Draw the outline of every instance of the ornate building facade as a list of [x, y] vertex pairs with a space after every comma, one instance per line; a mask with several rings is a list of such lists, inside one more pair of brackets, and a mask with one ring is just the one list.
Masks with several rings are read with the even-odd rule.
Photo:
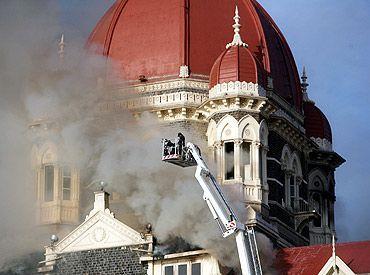
[[[160, 123], [169, 127], [184, 128], [205, 140], [208, 148], [202, 148], [217, 165], [217, 180], [227, 188], [232, 188], [244, 204], [248, 215], [240, 218], [270, 238], [277, 247], [287, 247], [330, 243], [335, 230], [334, 210], [335, 196], [335, 171], [345, 160], [333, 150], [331, 127], [326, 117], [308, 96], [307, 76], [304, 69], [300, 78], [292, 53], [282, 33], [272, 19], [256, 0], [235, 1], [237, 5], [227, 0], [208, 1], [192, 0], [131, 1], [117, 0], [101, 19], [89, 37], [87, 47], [96, 54], [104, 56], [108, 59], [104, 83], [110, 87], [110, 91], [99, 104], [100, 113], [118, 116], [126, 110], [139, 117], [142, 112], [149, 112], [155, 115]], [[41, 224], [78, 224], [80, 215], [81, 193], [80, 171], [71, 165], [58, 161], [58, 147], [52, 143], [39, 146], [35, 153], [37, 192], [39, 204], [39, 219]]]

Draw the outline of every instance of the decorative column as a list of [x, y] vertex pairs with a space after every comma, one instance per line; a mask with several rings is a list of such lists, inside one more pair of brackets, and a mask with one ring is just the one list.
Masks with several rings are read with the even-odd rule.
[[301, 198], [299, 190], [300, 190], [300, 186], [303, 182], [303, 177], [299, 175], [295, 175], [295, 195], [294, 193], [295, 200], [295, 204], [294, 202], [295, 209], [298, 209], [298, 211], [306, 211], [305, 207], [303, 204], [303, 200], [301, 203]]
[[261, 182], [263, 194], [262, 195], [262, 202], [267, 205], [268, 205], [268, 201], [269, 187], [267, 181], [267, 160], [268, 146], [263, 146], [262, 144], [261, 149], [261, 158], [262, 158], [261, 162], [262, 166], [260, 169], [262, 169], [262, 177]]
[[260, 160], [259, 162], [260, 156], [260, 151], [261, 143], [257, 141], [253, 141], [251, 147], [251, 153], [252, 159], [251, 157], [252, 171], [252, 179], [255, 180], [260, 180]]
[[59, 164], [54, 164], [54, 201], [60, 202], [60, 201], [62, 198], [62, 184], [63, 170], [62, 166], [58, 165]]
[[290, 178], [292, 175], [292, 170], [286, 168], [285, 170], [284, 168], [285, 176], [285, 181], [284, 185], [285, 189], [285, 206], [288, 206], [286, 207], [291, 208], [290, 201]]
[[216, 152], [216, 156], [217, 174], [217, 181], [221, 183], [223, 179], [222, 174], [223, 176], [223, 156], [222, 143], [221, 141], [217, 141], [214, 143], [214, 147]]
[[241, 144], [243, 143], [243, 139], [235, 139], [234, 142], [234, 174], [235, 182], [240, 183], [244, 182], [241, 176]]

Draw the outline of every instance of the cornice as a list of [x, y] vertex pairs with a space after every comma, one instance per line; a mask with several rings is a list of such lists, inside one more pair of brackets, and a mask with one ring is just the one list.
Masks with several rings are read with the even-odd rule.
[[320, 138], [318, 137], [316, 138], [314, 137], [309, 138], [314, 141], [320, 148], [321, 150], [325, 151], [329, 151], [329, 152], [333, 151], [332, 147], [332, 143], [328, 140], [324, 138]]
[[152, 82], [148, 82], [137, 84], [131, 85], [127, 84], [112, 90], [114, 90], [116, 94], [117, 92], [126, 94], [127, 93], [132, 93], [136, 94], [141, 93], [152, 92], [183, 88], [190, 88], [192, 89], [208, 91], [209, 87], [209, 83], [208, 80], [197, 79], [191, 78], [178, 78], [172, 79]]
[[266, 94], [267, 98], [271, 99], [274, 102], [278, 105], [279, 109], [281, 109], [290, 116], [294, 119], [297, 120], [302, 126], [304, 123], [304, 115], [295, 110], [293, 106], [292, 106], [285, 100], [272, 90], [267, 90]]
[[290, 121], [283, 117], [272, 116], [269, 125], [269, 130], [275, 131], [277, 133], [281, 136], [292, 145], [298, 149], [307, 152], [307, 153], [313, 150], [318, 150], [318, 145], [310, 139], [306, 137], [304, 133], [303, 133], [294, 125], [290, 123]]
[[166, 109], [187, 107], [197, 108], [208, 99], [207, 95], [203, 93], [184, 91], [179, 92], [173, 92], [160, 94], [156, 95], [146, 96], [138, 96], [121, 100], [113, 100], [104, 102], [100, 104], [99, 110], [102, 112], [111, 112], [128, 110], [137, 111], [154, 111]]
[[214, 115], [220, 113], [224, 113], [238, 111], [246, 111], [250, 113], [260, 113], [266, 116], [268, 116], [275, 111], [274, 107], [268, 102], [267, 98], [259, 96], [249, 96], [245, 95], [239, 96], [229, 95], [227, 96], [214, 97], [201, 105], [198, 110], [202, 115], [209, 119]]
[[209, 92], [209, 97], [210, 99], [223, 97], [234, 96], [257, 96], [266, 97], [266, 93], [265, 89], [261, 86], [257, 84], [250, 82], [249, 83], [244, 81], [243, 82], [237, 81], [233, 82], [230, 82], [226, 83], [218, 84], [211, 88]]

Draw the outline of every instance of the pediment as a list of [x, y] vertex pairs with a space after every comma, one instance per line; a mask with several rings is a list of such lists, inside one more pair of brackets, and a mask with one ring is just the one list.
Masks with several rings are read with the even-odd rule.
[[57, 253], [62, 253], [86, 250], [103, 248], [136, 245], [145, 243], [145, 241], [138, 232], [116, 219], [109, 212], [99, 211], [94, 214], [89, 216], [86, 220], [57, 244], [56, 245], [54, 251]]
[[[320, 271], [319, 274], [320, 275], [325, 275], [340, 274], [351, 275], [355, 275], [355, 274], [345, 262], [338, 256], [335, 256], [335, 255], [329, 258], [329, 259]], [[336, 267], [336, 270], [334, 270], [334, 267]]]

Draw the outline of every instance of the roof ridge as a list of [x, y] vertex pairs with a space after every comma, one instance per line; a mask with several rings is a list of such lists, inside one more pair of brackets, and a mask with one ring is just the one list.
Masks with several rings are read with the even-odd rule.
[[[311, 249], [319, 247], [326, 247], [331, 248], [332, 244], [318, 244], [316, 245], [303, 246], [295, 247], [290, 247], [279, 249], [282, 251], [287, 251], [303, 249]], [[366, 240], [362, 241], [346, 242], [339, 243], [336, 243], [336, 248], [346, 246], [356, 245], [357, 246], [363, 244], [368, 244], [370, 247], [370, 240]]]

